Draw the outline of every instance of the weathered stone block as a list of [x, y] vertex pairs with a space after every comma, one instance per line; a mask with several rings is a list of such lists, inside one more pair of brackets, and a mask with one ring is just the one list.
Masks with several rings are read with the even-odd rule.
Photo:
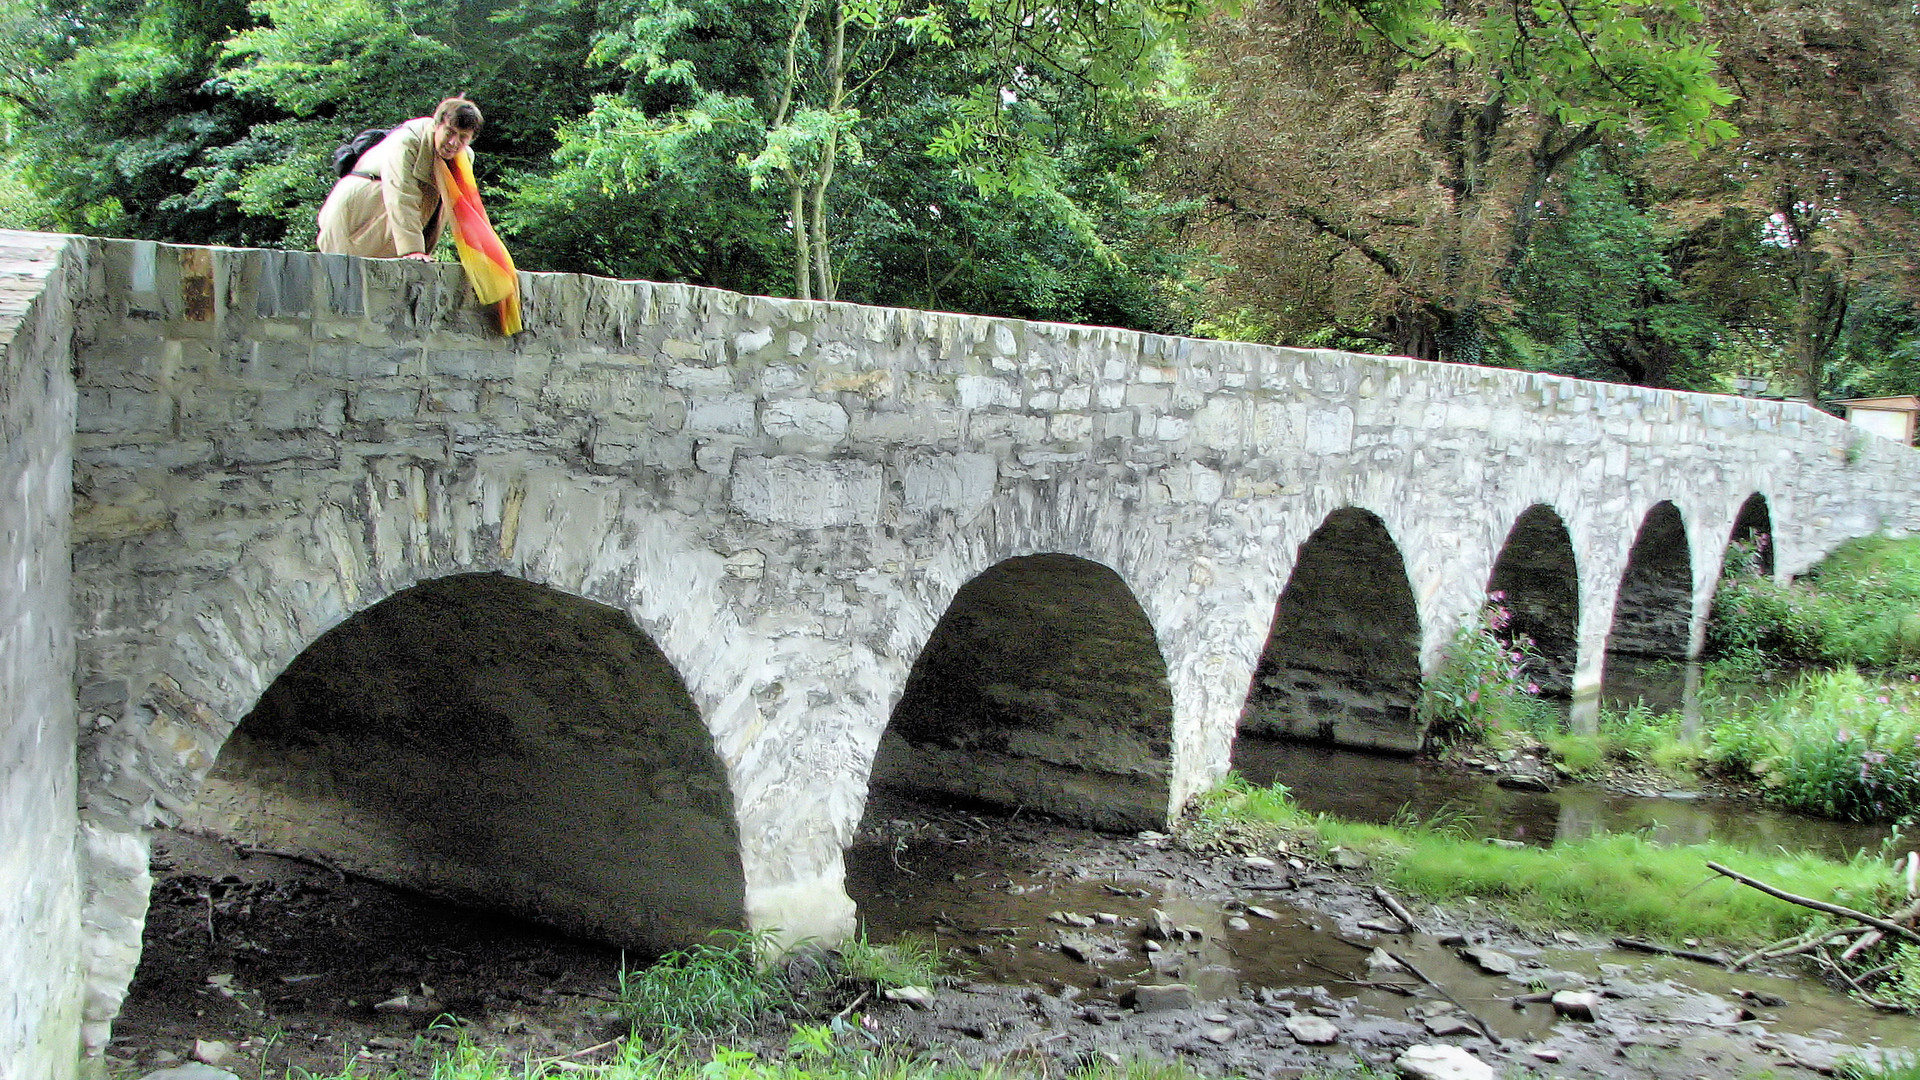
[[804, 528], [879, 524], [883, 472], [877, 464], [854, 460], [823, 461], [800, 457], [746, 457], [734, 463], [730, 503], [743, 514], [755, 520]]
[[845, 437], [848, 427], [848, 417], [845, 409], [835, 402], [809, 398], [770, 401], [762, 410], [761, 425], [768, 434], [777, 438], [796, 436], [821, 442], [836, 443]]

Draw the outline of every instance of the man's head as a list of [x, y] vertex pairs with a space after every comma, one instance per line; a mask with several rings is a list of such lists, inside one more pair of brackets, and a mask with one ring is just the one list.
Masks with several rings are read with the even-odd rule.
[[466, 98], [457, 96], [444, 99], [433, 112], [433, 140], [435, 152], [442, 158], [450, 161], [471, 144], [483, 124], [483, 117], [476, 104]]

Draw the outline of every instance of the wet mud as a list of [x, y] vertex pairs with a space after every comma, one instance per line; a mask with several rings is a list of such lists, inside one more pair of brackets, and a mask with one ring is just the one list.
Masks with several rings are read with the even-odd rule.
[[[1733, 974], [1685, 960], [1621, 952], [1602, 941], [1524, 933], [1463, 905], [1448, 910], [1416, 905], [1419, 932], [1409, 931], [1376, 899], [1364, 868], [1336, 869], [1295, 855], [1194, 854], [1165, 837], [1099, 834], [1021, 816], [1008, 820], [877, 796], [848, 855], [849, 883], [871, 941], [917, 935], [950, 955], [949, 975], [925, 1007], [867, 999], [857, 1006], [877, 1040], [947, 1062], [1000, 1064], [1049, 1075], [1103, 1059], [1180, 1058], [1206, 1074], [1277, 1078], [1365, 1063], [1383, 1067], [1410, 1044], [1455, 1043], [1509, 1076], [1646, 1078], [1816, 1075], [1847, 1055], [1920, 1050], [1920, 1025], [1873, 1012], [1789, 971]], [[425, 1077], [450, 1030], [432, 1027], [437, 1017], [457, 1016], [468, 1038], [518, 1059], [594, 1063], [626, 1028], [612, 1008], [622, 956], [527, 924], [445, 906], [314, 865], [259, 853], [246, 858], [222, 842], [172, 832], [159, 837], [145, 955], [110, 1048], [112, 1075], [132, 1078], [192, 1056], [196, 1040], [226, 1042], [236, 1074], [282, 1076], [288, 1067]], [[1562, 1015], [1548, 999], [1558, 989], [1591, 992], [1592, 1019]], [[785, 1047], [785, 1020], [741, 1040], [770, 1055]]]

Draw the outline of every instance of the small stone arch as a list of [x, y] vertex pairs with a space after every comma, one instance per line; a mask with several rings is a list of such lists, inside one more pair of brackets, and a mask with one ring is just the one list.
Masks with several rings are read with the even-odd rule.
[[1631, 681], [1635, 672], [1650, 661], [1684, 661], [1690, 657], [1694, 586], [1690, 547], [1684, 517], [1672, 501], [1661, 501], [1648, 510], [1637, 533], [1616, 596], [1603, 669], [1603, 698], [1613, 699], [1628, 696], [1619, 689]]
[[1756, 568], [1761, 575], [1769, 578], [1775, 573], [1773, 527], [1768, 499], [1756, 491], [1744, 500], [1737, 514], [1729, 535], [1729, 557], [1736, 548], [1745, 547], [1753, 550]]
[[1008, 812], [1024, 807], [1089, 827], [1125, 831], [1165, 826], [1171, 776], [1173, 706], [1166, 665], [1150, 621], [1126, 583], [1112, 568], [1085, 558], [1049, 552], [1002, 560], [958, 589], [913, 664], [874, 757], [869, 783], [872, 788], [981, 804]]
[[427, 580], [385, 598], [320, 636], [279, 675], [229, 737], [184, 820], [191, 827], [259, 845], [312, 852], [367, 876], [471, 906], [514, 914], [581, 936], [654, 953], [701, 939], [716, 928], [744, 928], [744, 881], [727, 774], [683, 680], [652, 640], [621, 610], [501, 573], [466, 573]]
[[1542, 661], [1532, 674], [1546, 696], [1570, 698], [1577, 659], [1580, 600], [1577, 561], [1568, 528], [1558, 513], [1547, 504], [1535, 504], [1522, 513], [1508, 532], [1487, 583], [1487, 592], [1511, 613], [1510, 639], [1529, 638]]
[[1295, 565], [1276, 607], [1239, 727], [1239, 737], [1329, 742], [1356, 748], [1415, 753], [1421, 746], [1421, 733], [1413, 715], [1421, 683], [1420, 655], [1422, 632], [1417, 604], [1399, 548], [1380, 516], [1348, 506], [1330, 514], [1300, 548]]

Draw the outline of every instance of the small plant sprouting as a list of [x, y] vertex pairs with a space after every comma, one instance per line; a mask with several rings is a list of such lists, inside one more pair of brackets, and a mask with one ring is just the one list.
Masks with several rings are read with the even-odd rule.
[[1530, 638], [1512, 632], [1513, 614], [1502, 591], [1489, 594], [1488, 603], [1456, 631], [1438, 671], [1424, 682], [1416, 711], [1431, 745], [1484, 743], [1491, 732], [1502, 727], [1516, 728], [1533, 726], [1531, 717], [1540, 688], [1528, 672], [1543, 663]]
[[716, 931], [711, 940], [668, 953], [651, 966], [633, 972], [623, 968], [617, 980], [620, 1009], [639, 1032], [650, 1034], [697, 1032], [703, 1035], [734, 1034], [747, 1028], [761, 1015], [789, 1004], [792, 994], [776, 969], [762, 966], [759, 959], [774, 949], [769, 932]]

